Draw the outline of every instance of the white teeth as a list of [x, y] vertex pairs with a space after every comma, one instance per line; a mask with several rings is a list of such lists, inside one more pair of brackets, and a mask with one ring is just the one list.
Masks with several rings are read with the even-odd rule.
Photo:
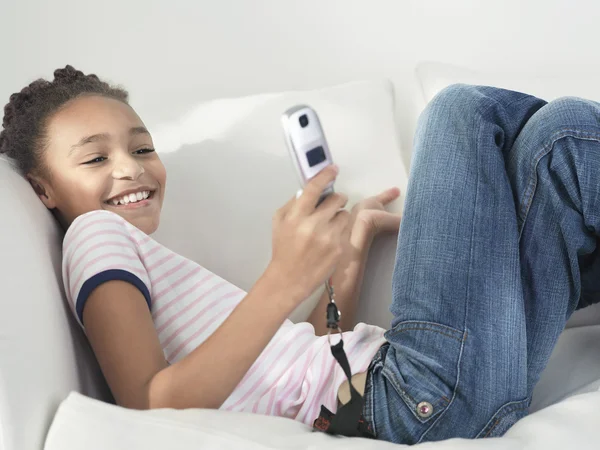
[[120, 198], [109, 200], [114, 206], [121, 205], [126, 205], [130, 203], [135, 203], [143, 200], [148, 198], [150, 194], [150, 191], [141, 191], [125, 195]]

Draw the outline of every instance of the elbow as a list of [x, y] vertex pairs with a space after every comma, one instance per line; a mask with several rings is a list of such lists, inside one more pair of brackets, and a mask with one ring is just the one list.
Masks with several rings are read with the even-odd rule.
[[198, 408], [209, 409], [219, 409], [222, 403], [213, 398], [207, 397], [202, 395], [201, 390], [189, 384], [175, 379], [173, 375], [173, 366], [159, 371], [147, 384], [147, 409], [159, 409], [163, 408], [176, 409]]
[[147, 408], [144, 409], [155, 409], [168, 408], [181, 409], [176, 407], [173, 401], [173, 398], [171, 378], [170, 374], [166, 374], [167, 370], [163, 369], [157, 373], [147, 382], [146, 387]]

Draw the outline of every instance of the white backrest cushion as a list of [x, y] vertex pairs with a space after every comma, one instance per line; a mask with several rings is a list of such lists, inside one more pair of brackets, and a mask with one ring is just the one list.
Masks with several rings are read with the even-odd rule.
[[28, 182], [15, 171], [5, 158], [0, 159], [0, 281], [0, 450], [30, 450], [42, 448], [46, 431], [60, 402], [73, 390], [95, 397], [108, 398], [95, 361], [80, 329], [72, 318], [63, 294], [61, 263], [62, 232], [52, 215], [35, 195]]
[[[419, 64], [416, 70], [422, 89], [424, 102], [428, 103], [436, 94], [449, 85], [459, 83], [494, 86], [531, 94], [549, 101], [564, 96], [575, 96], [600, 101], [600, 88], [599, 77], [592, 74], [576, 74], [568, 77], [545, 74], [538, 76], [525, 76], [517, 74], [512, 75], [489, 73], [482, 73], [446, 64], [428, 62]], [[567, 327], [571, 327], [600, 324], [600, 303], [575, 312], [567, 323]]]
[[[156, 450], [174, 449], [181, 450], [218, 449], [269, 450], [273, 449], [288, 450], [320, 449], [343, 450], [407, 450], [413, 447], [380, 440], [338, 437], [318, 432], [312, 432], [308, 426], [292, 419], [254, 414], [203, 409], [135, 411], [101, 403], [73, 393], [62, 403], [51, 428], [45, 450], [128, 450], [133, 449]], [[416, 448], [426, 450], [561, 450], [597, 448], [597, 412], [600, 408], [600, 392], [596, 391], [576, 396], [524, 418], [509, 430], [504, 437], [488, 439], [452, 439], [422, 444]]]
[[[334, 161], [341, 167], [335, 188], [349, 195], [348, 209], [358, 200], [393, 186], [406, 190], [407, 174], [400, 155], [394, 116], [393, 88], [388, 80], [349, 83], [340, 86], [310, 91], [260, 95], [235, 99], [226, 99], [200, 104], [179, 120], [168, 124], [148, 124], [158, 150], [167, 170], [167, 187], [162, 219], [155, 238], [175, 251], [189, 257], [243, 289], [248, 291], [264, 271], [271, 258], [272, 218], [275, 211], [293, 197], [300, 187], [286, 147], [280, 120], [282, 112], [299, 103], [311, 105], [319, 115]], [[388, 327], [390, 322], [391, 277], [396, 245], [396, 236], [387, 235], [374, 244], [367, 268], [359, 313], [360, 320]], [[320, 289], [292, 315], [292, 320], [302, 320], [307, 316], [322, 290]], [[390, 205], [390, 210], [400, 212], [402, 205], [402, 198]]]

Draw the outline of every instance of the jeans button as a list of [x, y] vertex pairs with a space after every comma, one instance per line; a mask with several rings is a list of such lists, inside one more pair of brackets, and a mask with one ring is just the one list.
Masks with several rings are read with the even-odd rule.
[[433, 413], [433, 406], [428, 402], [420, 402], [417, 406], [417, 414], [422, 418], [426, 418], [430, 417]]

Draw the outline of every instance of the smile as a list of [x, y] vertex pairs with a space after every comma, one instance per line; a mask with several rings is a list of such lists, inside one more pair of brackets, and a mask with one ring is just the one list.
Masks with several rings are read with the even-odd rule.
[[144, 203], [148, 203], [144, 200], [152, 199], [155, 191], [141, 190], [143, 191], [139, 191], [127, 194], [107, 200], [105, 203], [112, 206], [126, 206], [131, 204]]

